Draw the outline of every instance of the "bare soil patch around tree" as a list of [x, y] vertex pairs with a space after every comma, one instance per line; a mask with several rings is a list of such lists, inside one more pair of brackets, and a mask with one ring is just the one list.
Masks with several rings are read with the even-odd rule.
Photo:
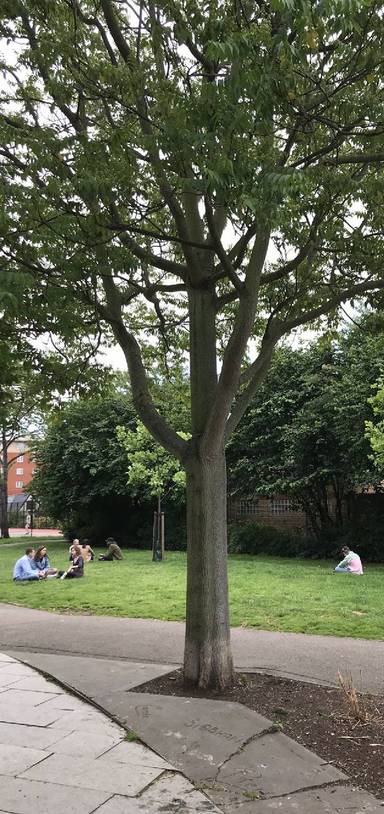
[[223, 694], [212, 691], [202, 691], [184, 683], [181, 669], [134, 688], [136, 692], [191, 697], [197, 697], [238, 702], [272, 720], [281, 731], [347, 774], [353, 783], [384, 800], [384, 697], [358, 693], [346, 677], [341, 677], [345, 687], [331, 688], [258, 673], [237, 673], [232, 688]]

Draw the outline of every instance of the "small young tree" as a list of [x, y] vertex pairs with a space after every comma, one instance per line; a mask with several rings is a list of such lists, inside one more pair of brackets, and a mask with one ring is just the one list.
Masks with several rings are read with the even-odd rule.
[[[143, 497], [157, 497], [157, 509], [155, 514], [157, 519], [157, 537], [159, 541], [159, 526], [161, 522], [162, 508], [162, 500], [169, 492], [174, 496], [185, 491], [186, 482], [185, 471], [180, 462], [168, 453], [165, 449], [155, 442], [152, 436], [140, 421], [134, 431], [121, 427], [117, 427], [117, 436], [126, 453], [128, 461], [128, 483]], [[189, 436], [183, 432], [179, 432], [180, 437], [187, 441]], [[154, 559], [161, 559], [158, 551], [154, 550]]]
[[[4, 270], [27, 272], [59, 331], [67, 323], [80, 332], [85, 321], [107, 325], [125, 353], [136, 410], [153, 437], [184, 465], [187, 475], [188, 564], [185, 676], [200, 685], [228, 686], [232, 677], [226, 566], [226, 484], [225, 445], [267, 370], [278, 340], [299, 326], [336, 313], [341, 302], [384, 287], [380, 206], [382, 201], [382, 84], [383, 5], [375, 2], [274, 0], [270, 3], [230, 0], [145, 0], [127, 5], [111, 0], [11, 0], [4, 1], [0, 21], [6, 55], [1, 66], [9, 85], [1, 100], [1, 156], [7, 208], [2, 218]], [[150, 334], [163, 353], [182, 338], [190, 360], [191, 437], [187, 442], [165, 421], [153, 402], [141, 347], [143, 334]], [[246, 366], [248, 342], [253, 337], [255, 353]]]

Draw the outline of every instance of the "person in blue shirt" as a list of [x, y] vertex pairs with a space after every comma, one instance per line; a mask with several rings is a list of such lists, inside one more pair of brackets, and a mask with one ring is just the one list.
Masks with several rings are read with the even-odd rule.
[[36, 570], [44, 572], [47, 578], [51, 578], [56, 577], [58, 573], [57, 569], [51, 567], [47, 554], [47, 550], [46, 546], [40, 546], [36, 551], [32, 560], [31, 561], [31, 566]]
[[29, 581], [43, 579], [46, 577], [44, 572], [33, 567], [32, 562], [36, 551], [30, 547], [26, 549], [25, 555], [16, 561], [13, 571], [13, 580], [18, 582], [25, 581]]

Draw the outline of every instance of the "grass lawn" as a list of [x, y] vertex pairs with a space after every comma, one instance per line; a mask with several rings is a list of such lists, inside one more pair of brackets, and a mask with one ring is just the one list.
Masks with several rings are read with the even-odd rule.
[[[333, 573], [334, 563], [323, 561], [294, 560], [261, 556], [254, 557], [237, 555], [229, 558], [231, 626], [243, 625], [260, 629], [337, 635], [378, 639], [383, 638], [384, 596], [384, 565], [368, 565], [363, 577]], [[24, 540], [19, 546], [0, 547], [0, 601], [53, 611], [174, 620], [184, 620], [185, 613], [186, 555], [180, 552], [168, 552], [164, 563], [152, 563], [150, 551], [127, 550], [123, 562], [95, 562], [87, 564], [85, 579], [70, 581], [52, 580], [21, 585], [13, 583], [11, 576], [13, 562], [22, 555], [28, 542]], [[68, 561], [68, 545], [51, 541], [48, 545], [51, 563], [58, 568], [65, 568]]]

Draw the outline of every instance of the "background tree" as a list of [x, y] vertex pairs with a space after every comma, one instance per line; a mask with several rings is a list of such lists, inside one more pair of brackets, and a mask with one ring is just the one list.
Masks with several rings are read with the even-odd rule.
[[100, 543], [107, 534], [117, 534], [126, 521], [132, 506], [132, 491], [127, 486], [126, 461], [121, 446], [117, 440], [116, 429], [119, 424], [135, 427], [135, 415], [132, 405], [125, 396], [83, 398], [65, 405], [53, 413], [48, 421], [47, 430], [43, 438], [34, 446], [34, 454], [38, 470], [33, 482], [33, 488], [41, 500], [44, 512], [53, 517], [70, 530], [75, 530], [76, 534], [83, 534]]
[[370, 401], [375, 419], [373, 420], [366, 420], [366, 436], [369, 442], [371, 449], [371, 453], [370, 457], [374, 465], [376, 477], [379, 479], [379, 485], [382, 489], [382, 480], [384, 476], [384, 380], [381, 370], [381, 376], [377, 382], [376, 393], [371, 397]]
[[354, 486], [372, 485], [378, 480], [369, 458], [369, 446], [365, 433], [365, 422], [371, 412], [370, 395], [384, 364], [383, 316], [361, 318], [360, 326], [351, 328], [337, 339], [319, 340], [307, 349], [295, 350], [286, 347], [277, 353], [270, 371], [248, 410], [244, 421], [231, 440], [229, 454], [231, 492], [244, 495], [285, 493], [307, 513], [313, 533], [320, 541], [329, 535], [340, 536], [346, 517], [346, 498]]
[[[60, 332], [82, 331], [83, 323], [107, 325], [125, 353], [135, 407], [152, 436], [185, 465], [187, 476], [188, 560], [185, 677], [201, 685], [227, 686], [232, 676], [226, 570], [226, 495], [225, 442], [238, 423], [267, 370], [278, 340], [299, 326], [336, 313], [341, 302], [382, 288], [382, 106], [379, 88], [382, 81], [383, 8], [381, 3], [321, 2], [201, 2], [197, 0], [147, 0], [127, 7], [111, 0], [70, 0], [48, 3], [44, 0], [5, 0], [0, 19], [7, 52], [2, 67], [8, 86], [1, 103], [2, 174], [7, 205], [2, 218], [4, 271], [28, 273]], [[181, 339], [189, 353], [192, 438], [185, 442], [155, 408], [145, 367], [140, 341], [149, 333], [163, 355]], [[257, 349], [243, 367], [250, 337]]]

